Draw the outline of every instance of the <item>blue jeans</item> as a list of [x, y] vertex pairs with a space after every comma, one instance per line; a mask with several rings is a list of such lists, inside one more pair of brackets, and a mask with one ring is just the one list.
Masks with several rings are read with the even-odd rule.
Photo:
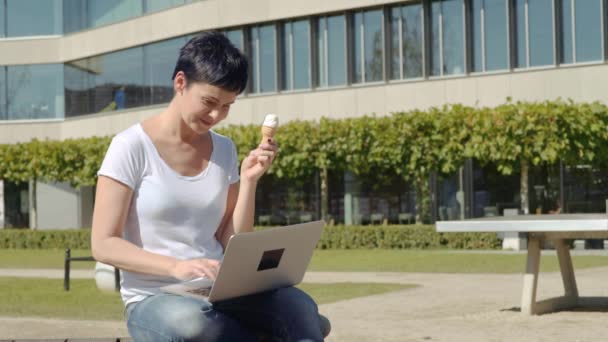
[[276, 341], [324, 341], [320, 328], [317, 304], [306, 293], [294, 287], [289, 287], [253, 295], [241, 297], [212, 304], [203, 300], [169, 294], [160, 294], [151, 296], [140, 302], [128, 306], [126, 312], [129, 333], [135, 342], [178, 341], [257, 341], [261, 334], [271, 337]]

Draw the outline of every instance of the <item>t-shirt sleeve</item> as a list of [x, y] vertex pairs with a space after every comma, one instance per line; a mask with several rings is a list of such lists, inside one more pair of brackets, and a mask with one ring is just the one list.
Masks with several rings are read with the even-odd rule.
[[230, 143], [231, 149], [231, 155], [232, 153], [231, 162], [231, 166], [229, 172], [229, 184], [233, 184], [239, 181], [240, 180], [239, 171], [239, 162], [237, 152], [234, 143]]
[[115, 136], [112, 140], [100, 168], [98, 172], [98, 176], [105, 176], [118, 181], [128, 186], [132, 189], [135, 189], [141, 179], [142, 171], [140, 159], [137, 146], [121, 136]]

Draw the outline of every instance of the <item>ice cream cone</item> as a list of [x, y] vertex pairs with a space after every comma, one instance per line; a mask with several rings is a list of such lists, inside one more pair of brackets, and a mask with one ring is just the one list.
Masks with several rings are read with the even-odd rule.
[[261, 143], [268, 143], [269, 139], [271, 139], [273, 138], [275, 134], [277, 129], [272, 127], [266, 126], [261, 126], [261, 128], [262, 138]]
[[261, 127], [262, 138], [261, 143], [268, 143], [269, 139], [273, 138], [277, 130], [278, 124], [278, 117], [274, 114], [267, 114]]

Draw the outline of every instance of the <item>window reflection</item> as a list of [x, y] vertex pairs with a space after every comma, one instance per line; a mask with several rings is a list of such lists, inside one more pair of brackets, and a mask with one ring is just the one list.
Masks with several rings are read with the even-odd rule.
[[302, 20], [298, 21], [284, 23], [282, 27], [282, 61], [281, 65], [282, 69], [282, 89], [286, 90], [297, 89], [303, 89], [310, 88], [310, 41], [309, 24], [308, 20]]
[[6, 86], [7, 82], [6, 67], [0, 66], [0, 120], [4, 120], [8, 118], [7, 112], [6, 101]]
[[515, 67], [522, 68], [528, 66], [527, 54], [528, 54], [526, 34], [526, 0], [515, 0], [515, 8], [514, 12], [515, 18], [515, 24], [516, 56]]
[[100, 1], [88, 0], [88, 27], [95, 27], [108, 24], [138, 16], [142, 14], [143, 10], [141, 1], [123, 0], [108, 0]]
[[563, 0], [561, 6], [561, 39], [562, 39], [560, 48], [561, 60], [562, 63], [574, 63], [573, 54], [573, 40], [572, 32], [573, 28], [572, 21], [572, 0]]
[[423, 45], [422, 8], [421, 4], [410, 5], [393, 8], [391, 13], [391, 30], [392, 58], [391, 79], [422, 77], [423, 61], [422, 57]]
[[328, 57], [327, 61], [328, 77], [328, 85], [331, 86], [342, 85], [346, 84], [346, 25], [344, 16], [332, 16], [327, 18], [327, 35]]
[[383, 19], [383, 15], [381, 10], [364, 12], [364, 40], [365, 72], [365, 82], [383, 81], [383, 31], [382, 27]]
[[431, 63], [431, 74], [437, 76], [441, 75], [460, 74], [464, 73], [464, 35], [463, 0], [433, 0], [431, 7], [431, 34], [432, 38], [431, 49], [432, 56]]
[[29, 119], [37, 119], [60, 118], [64, 116], [63, 84], [63, 65], [59, 64], [41, 64], [43, 65], [9, 66], [7, 69], [7, 104], [8, 114], [7, 118], [10, 120]]
[[225, 32], [225, 34], [234, 46], [243, 51], [244, 49], [243, 35], [243, 31], [240, 29], [236, 29], [232, 30], [229, 30]]
[[170, 102], [174, 94], [172, 76], [179, 53], [179, 49], [186, 43], [186, 38], [177, 38], [166, 41], [145, 46], [144, 49], [145, 71], [146, 86], [145, 91], [146, 104], [157, 104]]
[[528, 21], [530, 66], [540, 66], [553, 64], [554, 60], [553, 43], [553, 9], [552, 0], [536, 0], [532, 1], [528, 0]]
[[507, 2], [504, 0], [484, 0], [485, 26], [485, 68], [487, 71], [508, 69], [508, 33], [507, 10]]
[[62, 34], [63, 19], [62, 8], [62, 0], [47, 0], [43, 1], [37, 0], [6, 0], [6, 36], [11, 37], [45, 35], [57, 35]]
[[[146, 105], [145, 96], [146, 92], [143, 68], [143, 48], [139, 47], [67, 63], [65, 74], [66, 82], [66, 105], [68, 109], [68, 116], [125, 109]], [[163, 98], [163, 93], [159, 91], [157, 98]], [[151, 74], [152, 82], [156, 82], [156, 78]], [[170, 79], [171, 75], [169, 72], [166, 77]]]
[[275, 66], [277, 65], [276, 54], [276, 41], [275, 26], [272, 24], [269, 25], [259, 26], [251, 28], [251, 39], [250, 43], [252, 76], [253, 92], [258, 93], [269, 92], [276, 91], [276, 73]]
[[0, 1], [0, 38], [2, 38], [6, 37], [5, 24], [6, 15], [6, 11], [5, 2], [4, 1]]
[[602, 60], [602, 4], [601, 0], [573, 0], [575, 9], [576, 35], [575, 34], [576, 44], [576, 61], [580, 62], [595, 61]]

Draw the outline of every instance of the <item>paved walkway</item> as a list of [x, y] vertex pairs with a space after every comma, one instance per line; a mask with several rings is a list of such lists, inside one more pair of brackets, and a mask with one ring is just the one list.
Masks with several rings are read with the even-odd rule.
[[[499, 275], [495, 274], [439, 274], [351, 272], [309, 272], [303, 281], [321, 283], [348, 282], [369, 282], [419, 284], [417, 288], [358, 298], [320, 306], [320, 311], [331, 319], [333, 328], [328, 341], [534, 341], [601, 341], [608, 335], [608, 311], [570, 311], [538, 316], [524, 316], [518, 311], [522, 285], [522, 274]], [[89, 337], [127, 336], [124, 322], [107, 322], [39, 319], [31, 318], [0, 318], [0, 339], [14, 337], [24, 338]], [[596, 268], [577, 271], [579, 291], [583, 296], [608, 296], [608, 268]], [[541, 299], [559, 295], [563, 292], [559, 273], [547, 273], [541, 275], [539, 283], [539, 295]], [[62, 278], [62, 270], [0, 270], [0, 276], [13, 276]], [[92, 277], [93, 272], [74, 270], [74, 277]]]

